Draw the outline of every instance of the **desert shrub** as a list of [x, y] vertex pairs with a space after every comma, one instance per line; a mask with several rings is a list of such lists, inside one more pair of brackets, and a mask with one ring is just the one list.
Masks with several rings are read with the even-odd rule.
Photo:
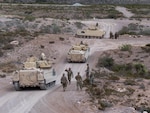
[[132, 79], [126, 79], [124, 82], [125, 85], [132, 85], [130, 86], [135, 85], [136, 85], [136, 81]]
[[51, 25], [41, 25], [40, 28], [40, 33], [53, 33], [53, 30]]
[[27, 15], [26, 17], [25, 15], [24, 21], [34, 21], [35, 19], [35, 17], [31, 15]]
[[61, 41], [62, 41], [66, 40], [62, 37], [59, 37], [60, 42]]
[[132, 46], [129, 44], [124, 44], [118, 48], [122, 51], [131, 51]]
[[134, 24], [135, 23], [131, 23], [127, 26], [122, 27], [122, 28], [118, 33], [121, 35], [125, 34], [136, 35], [148, 35], [149, 37], [150, 33], [150, 28], [143, 27], [142, 25]]
[[137, 34], [141, 35], [145, 35], [150, 36], [150, 28], [149, 29], [145, 29], [139, 30], [141, 31]]
[[24, 28], [19, 28], [21, 29], [17, 29], [17, 30], [13, 32], [14, 36], [18, 35], [19, 33], [19, 35], [24, 36], [30, 35], [30, 32], [28, 31]]
[[112, 107], [113, 106], [112, 103], [108, 102], [109, 101], [99, 100], [98, 103], [100, 105], [98, 109], [101, 110], [105, 110], [106, 107]]
[[51, 27], [54, 34], [60, 33], [61, 31], [60, 27], [55, 24], [52, 24]]
[[111, 77], [110, 75], [108, 79], [111, 80], [116, 81], [121, 79], [117, 76], [113, 75], [111, 75]]
[[141, 47], [141, 49], [148, 53], [150, 53], [150, 46], [143, 46], [145, 47]]
[[122, 73], [127, 74], [125, 73], [130, 73], [132, 71], [133, 67], [131, 63], [127, 63], [129, 64], [115, 64], [112, 68], [113, 71]]
[[104, 58], [99, 58], [98, 60], [97, 67], [105, 67], [109, 69], [111, 69], [114, 64], [114, 59], [110, 57], [102, 57]]
[[112, 70], [113, 71], [120, 75], [127, 76], [125, 77], [138, 78], [144, 78], [149, 79], [150, 78], [150, 74], [149, 73], [143, 64], [139, 63], [136, 64], [130, 63], [126, 64], [117, 64], [113, 65]]
[[0, 57], [2, 57], [4, 53], [3, 52], [0, 48]]
[[82, 29], [83, 25], [81, 22], [75, 22], [76, 27], [80, 29]]
[[8, 63], [2, 63], [0, 64], [0, 68], [2, 71], [2, 72], [6, 73], [10, 73], [14, 72], [17, 68], [15, 64], [11, 62], [6, 62]]
[[5, 50], [15, 49], [13, 48], [15, 47], [11, 44], [7, 44], [2, 48]]
[[140, 63], [136, 63], [138, 64], [134, 64], [134, 68], [135, 68], [137, 74], [140, 75], [145, 75], [146, 74], [146, 70], [144, 65]]
[[0, 44], [6, 44], [14, 40], [13, 39], [13, 38], [8, 36], [10, 36], [11, 33], [12, 35], [12, 31], [10, 34], [4, 33], [5, 34], [0, 34], [1, 35], [0, 38]]
[[141, 89], [145, 90], [145, 85], [143, 83], [139, 85], [139, 89]]
[[116, 90], [109, 88], [104, 88], [105, 93], [103, 94], [109, 96], [114, 93], [116, 93]]
[[127, 89], [128, 92], [127, 95], [132, 95], [135, 91], [135, 90], [129, 87]]
[[128, 26], [129, 29], [132, 30], [138, 30], [138, 25], [133, 23], [130, 23]]
[[129, 32], [129, 31], [128, 27], [124, 26], [118, 33], [121, 35], [126, 34], [130, 33]]

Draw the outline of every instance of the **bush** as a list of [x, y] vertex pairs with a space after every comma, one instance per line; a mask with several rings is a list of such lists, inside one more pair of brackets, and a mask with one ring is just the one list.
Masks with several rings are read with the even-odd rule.
[[30, 21], [34, 21], [35, 19], [36, 18], [31, 15], [27, 15], [24, 19], [24, 21], [28, 21], [26, 20]]
[[60, 33], [61, 32], [60, 27], [55, 24], [52, 24], [51, 27], [54, 34]]
[[126, 79], [124, 82], [125, 85], [132, 85], [130, 86], [135, 85], [136, 85], [136, 82], [134, 80], [130, 79]]
[[128, 27], [124, 26], [118, 33], [120, 34], [118, 35], [128, 34], [129, 32], [129, 31]]
[[113, 75], [112, 75], [110, 77], [109, 75], [109, 80], [111, 80], [116, 81], [121, 79], [117, 76]]
[[143, 35], [150, 36], [150, 29], [143, 29], [138, 33], [141, 35]]
[[137, 74], [141, 75], [145, 75], [146, 74], [146, 70], [144, 65], [140, 63], [138, 63], [134, 65], [134, 67], [136, 71]]
[[111, 69], [114, 64], [114, 59], [109, 57], [102, 57], [104, 58], [99, 58], [97, 65], [97, 67], [105, 67], [109, 69]]
[[80, 29], [82, 29], [83, 25], [81, 22], [75, 22], [76, 27]]
[[6, 73], [10, 73], [14, 72], [17, 68], [15, 64], [12, 62], [9, 62], [5, 63], [1, 63], [0, 66], [0, 70], [2, 70], [2, 72]]
[[11, 44], [7, 44], [2, 48], [5, 50], [15, 49], [13, 48], [15, 47]]
[[129, 44], [124, 44], [120, 47], [118, 48], [122, 51], [131, 51], [132, 46]]
[[3, 52], [0, 48], [0, 57], [2, 57], [4, 53]]
[[128, 26], [130, 30], [138, 30], [138, 25], [133, 23], [130, 23]]
[[62, 37], [59, 37], [60, 42], [61, 41], [62, 41], [66, 40]]
[[150, 53], [150, 46], [148, 45], [145, 46], [140, 48], [143, 49], [145, 52]]

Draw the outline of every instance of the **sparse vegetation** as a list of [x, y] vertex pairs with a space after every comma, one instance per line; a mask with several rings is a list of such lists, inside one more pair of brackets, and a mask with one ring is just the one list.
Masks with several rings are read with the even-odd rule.
[[145, 35], [149, 36], [150, 34], [150, 28], [149, 27], [145, 27], [138, 24], [135, 24], [131, 23], [127, 26], [124, 26], [118, 33], [121, 35], [125, 34], [136, 35]]
[[6, 44], [3, 48], [5, 50], [15, 49], [14, 48], [14, 46], [10, 44]]
[[27, 17], [26, 15], [23, 21], [34, 21], [35, 19], [35, 17], [31, 15], [27, 15]]
[[62, 41], [66, 40], [62, 37], [59, 37], [60, 42], [61, 41]]
[[129, 44], [124, 44], [118, 48], [122, 51], [131, 51], [132, 46]]
[[132, 85], [130, 86], [135, 85], [136, 85], [136, 81], [132, 79], [126, 79], [124, 82], [125, 85]]
[[125, 5], [125, 7], [127, 7], [131, 12], [135, 14], [132, 18], [138, 18], [136, 19], [141, 18], [150, 18], [150, 12], [149, 14], [150, 10], [150, 5], [148, 4], [143, 4], [145, 5], [141, 4], [131, 4], [129, 5]]
[[83, 25], [81, 22], [75, 22], [76, 27], [80, 29], [82, 29]]
[[1, 48], [0, 50], [0, 57], [2, 57], [4, 53], [3, 52]]
[[5, 63], [1, 63], [0, 65], [0, 69], [3, 71], [1, 72], [7, 73], [11, 73], [15, 71], [17, 69], [14, 63], [12, 62], [9, 62]]
[[[19, 4], [21, 5], [13, 6], [15, 5], [9, 6], [4, 5], [1, 10], [4, 10], [9, 7], [10, 10], [14, 12], [11, 12], [7, 12], [8, 16], [11, 13], [11, 14], [15, 14], [14, 13], [19, 16], [24, 16], [24, 21], [29, 20], [27, 21], [31, 21], [35, 20], [35, 18], [49, 18], [64, 19], [68, 19], [66, 20], [73, 19], [90, 19], [94, 17], [97, 18], [118, 18], [123, 17], [123, 14], [115, 10], [115, 6], [113, 5], [91, 5], [79, 7], [66, 6], [62, 6], [58, 7], [59, 6], [51, 5], [52, 4], [45, 6], [35, 6], [37, 7], [31, 6], [26, 6]], [[38, 12], [38, 16], [36, 15]], [[19, 8], [19, 12], [18, 10]]]
[[97, 65], [97, 67], [105, 67], [109, 69], [111, 69], [114, 64], [114, 59], [110, 57], [102, 57], [104, 58], [99, 58]]

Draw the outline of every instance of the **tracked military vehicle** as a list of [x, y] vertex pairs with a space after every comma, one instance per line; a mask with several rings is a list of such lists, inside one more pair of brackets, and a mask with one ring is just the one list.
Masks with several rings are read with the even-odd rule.
[[90, 49], [88, 45], [89, 44], [84, 44], [82, 41], [80, 44], [74, 45], [72, 47], [69, 51], [67, 57], [67, 61], [70, 62], [81, 62], [85, 63], [87, 60], [89, 55]]
[[45, 90], [50, 86], [54, 85], [56, 81], [56, 76], [57, 78], [55, 71], [52, 67], [51, 63], [46, 60], [38, 60], [38, 59], [34, 57], [30, 57], [30, 59], [29, 57], [25, 63], [24, 61], [24, 68], [18, 71], [15, 71], [13, 77], [13, 84], [16, 91], [20, 90], [25, 87], [40, 87], [40, 89]]
[[101, 29], [99, 29], [99, 28], [95, 26], [90, 26], [92, 27], [88, 27], [88, 29], [78, 30], [75, 36], [78, 38], [88, 38], [86, 39], [90, 38], [88, 39], [92, 38], [95, 38], [100, 39], [105, 37], [103, 36], [107, 33]]

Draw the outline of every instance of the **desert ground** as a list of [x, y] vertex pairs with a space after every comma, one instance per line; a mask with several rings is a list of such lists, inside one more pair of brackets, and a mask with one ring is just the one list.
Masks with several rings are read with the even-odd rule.
[[[82, 91], [76, 91], [76, 83], [74, 77], [72, 80], [72, 84], [68, 86], [66, 92], [63, 92], [62, 87], [60, 83], [60, 78], [65, 71], [65, 69], [71, 67], [75, 76], [79, 71], [84, 78], [85, 76], [86, 64], [89, 63], [91, 69], [94, 69], [100, 55], [102, 55], [104, 51], [118, 49], [120, 45], [126, 44], [130, 44], [136, 47], [140, 46], [144, 46], [150, 42], [150, 37], [146, 36], [142, 36], [138, 38], [133, 38], [132, 36], [126, 35], [119, 36], [118, 40], [113, 39], [109, 39], [109, 32], [111, 31], [115, 32], [119, 30], [124, 25], [132, 21], [136, 23], [137, 21], [125, 19], [123, 20], [118, 19], [118, 20], [109, 19], [103, 20], [96, 19], [92, 20], [87, 20], [83, 21], [77, 20], [70, 20], [71, 23], [77, 21], [79, 21], [87, 25], [89, 24], [94, 25], [97, 21], [101, 28], [106, 31], [105, 39], [87, 39], [77, 38], [72, 35], [64, 34], [58, 34], [60, 35], [52, 34], [48, 34], [40, 35], [29, 41], [25, 42], [20, 46], [16, 47], [13, 51], [8, 51], [6, 55], [1, 58], [1, 61], [12, 61], [12, 60], [21, 62], [23, 61], [32, 54], [38, 57], [43, 51], [47, 57], [53, 62], [53, 68], [55, 68], [57, 76], [58, 74], [56, 85], [52, 87], [47, 90], [39, 90], [38, 88], [32, 89], [27, 89], [20, 91], [15, 91], [12, 82], [12, 73], [10, 73], [4, 78], [0, 78], [0, 113], [63, 113], [121, 113], [138, 113], [133, 107], [127, 106], [117, 105], [111, 108], [109, 108], [104, 111], [98, 110], [97, 106], [91, 103], [90, 98], [84, 87]], [[80, 42], [81, 41], [85, 42], [90, 46], [90, 51], [89, 58], [86, 63], [72, 63], [68, 63], [66, 60], [66, 56], [69, 50], [72, 45]], [[149, 24], [146, 19], [140, 22], [140, 24]], [[147, 86], [147, 95], [149, 92], [150, 86]], [[146, 66], [150, 69], [150, 66], [147, 62]], [[40, 48], [42, 44], [45, 48]], [[150, 100], [150, 98], [148, 95], [147, 100]], [[21, 68], [19, 64], [17, 69]], [[64, 39], [65, 40], [60, 40], [60, 37]], [[130, 14], [126, 16], [130, 17]], [[53, 41], [55, 43], [49, 43]]]

